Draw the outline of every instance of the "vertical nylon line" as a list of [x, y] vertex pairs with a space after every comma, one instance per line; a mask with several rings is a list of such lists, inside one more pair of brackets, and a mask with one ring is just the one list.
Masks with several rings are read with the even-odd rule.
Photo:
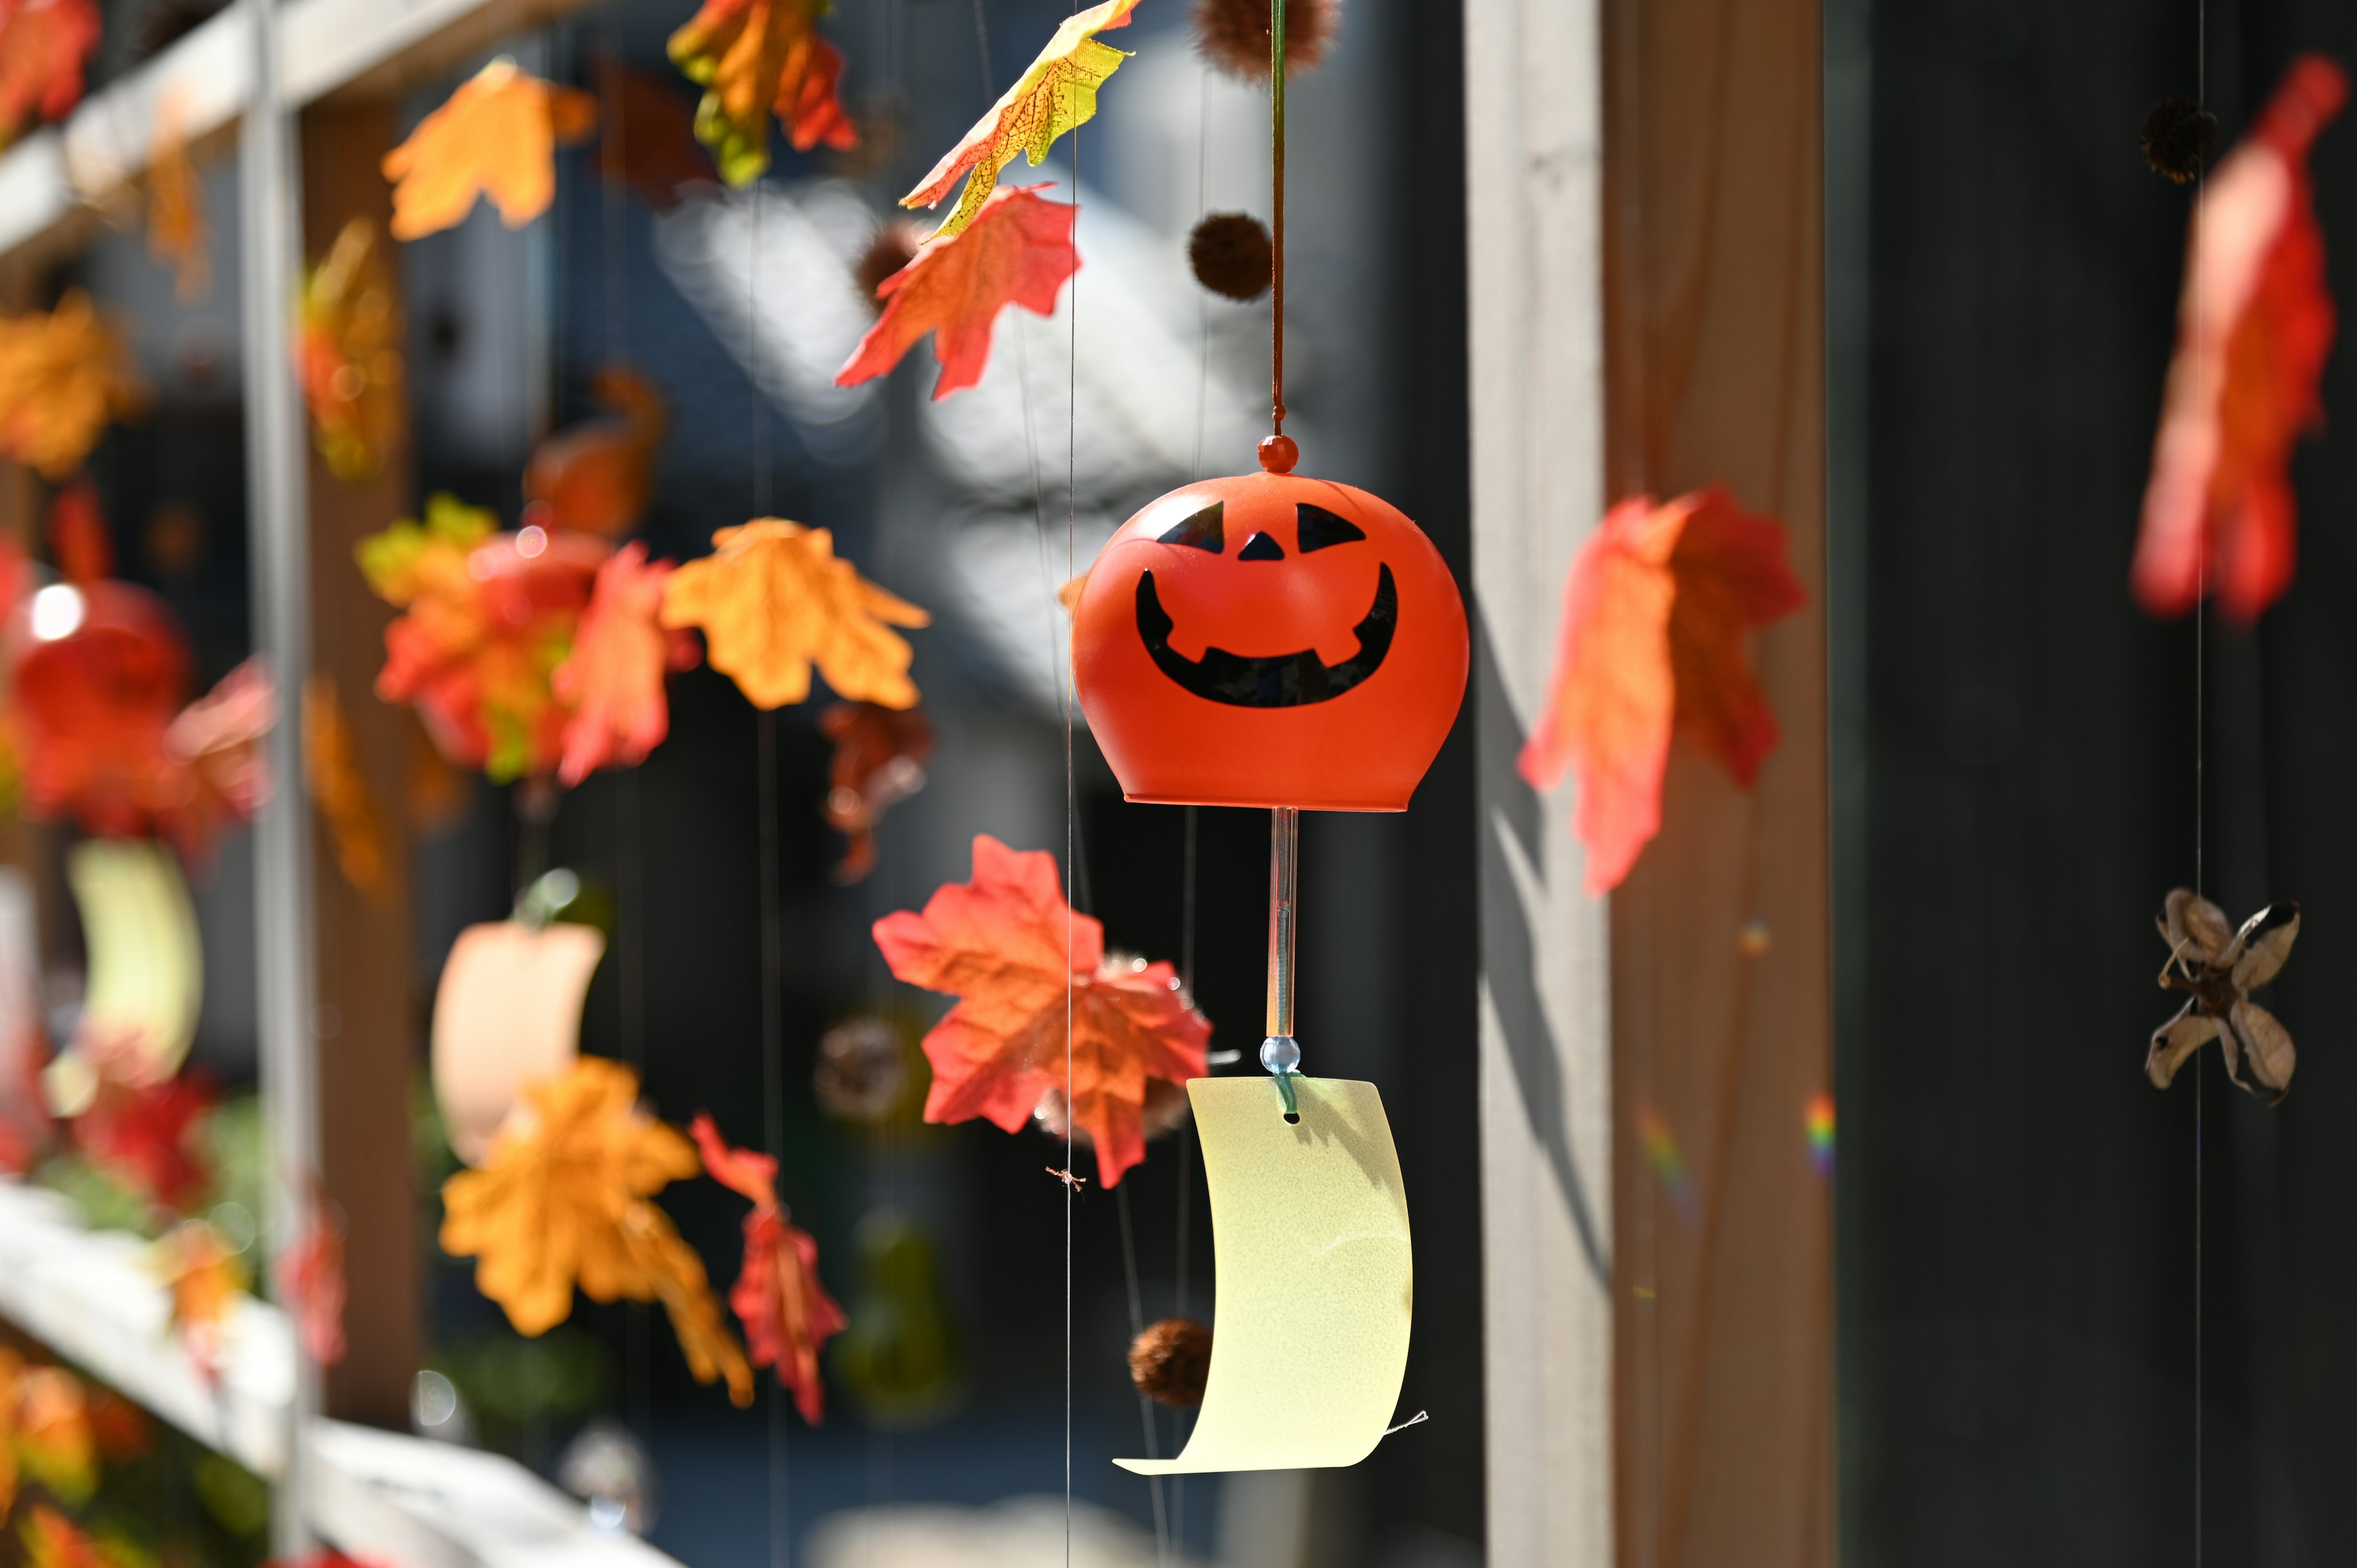
[[[616, 848], [619, 897], [617, 921], [619, 1025], [623, 1058], [644, 1081], [644, 1022], [643, 871], [639, 769], [620, 768], [616, 779]], [[619, 56], [609, 33], [599, 50], [604, 81], [616, 88], [609, 102], [600, 106], [606, 117], [600, 142], [601, 215], [603, 233], [604, 358], [608, 365], [619, 365], [625, 352], [627, 261], [624, 204], [620, 192], [628, 129], [621, 90]], [[627, 1309], [625, 1351], [626, 1417], [630, 1432], [652, 1455], [650, 1305], [633, 1301]]]
[[[765, 1148], [770, 1156], [783, 1165], [782, 1023], [780, 988], [782, 963], [781, 923], [777, 832], [778, 797], [776, 713], [764, 708], [757, 719], [759, 767], [761, 1012]], [[791, 1556], [785, 1391], [775, 1377], [765, 1380], [768, 1407], [770, 1541], [771, 1568], [786, 1568]]]
[[[2193, 1561], [2196, 1568], [2203, 1563], [2204, 1415], [2203, 1276], [2204, 1273], [2203, 1092], [2206, 1087], [2206, 1060], [2198, 1063], [2195, 1079], [2193, 1348], [2194, 1369]], [[2197, 553], [2194, 803], [2195, 890], [2198, 897], [2203, 894], [2203, 814], [2206, 700], [2206, 566], [2212, 539], [2206, 517]], [[2189, 266], [2193, 272], [2191, 296], [2200, 301], [2199, 275], [2202, 216], [2208, 171], [2205, 157], [2198, 174], [2194, 195], [2193, 242], [2189, 248]], [[2197, 113], [2206, 113], [2206, 0], [2197, 0]]]
[[[783, 1170], [783, 1079], [781, 996], [782, 950], [777, 836], [778, 794], [775, 710], [764, 707], [758, 719], [761, 929], [762, 1036], [766, 1152]], [[754, 458], [754, 511], [764, 517], [770, 510], [770, 468], [767, 413], [761, 383], [759, 300], [760, 295], [762, 181], [757, 177], [751, 188], [748, 286], [748, 354]], [[766, 1380], [770, 1568], [788, 1568], [791, 1559], [788, 1429], [783, 1384], [775, 1377]]]
[[[1126, 1300], [1133, 1344], [1146, 1333], [1128, 1185], [1114, 1187], [1122, 1248]], [[1154, 1520], [1157, 1568], [1168, 1568], [1170, 1537], [1161, 1477], [1148, 1477]], [[1146, 1458], [1159, 1459], [1158, 1442], [1152, 1400], [1141, 1390], [1137, 1397]]]
[[[1072, 1459], [1074, 1229], [1076, 1184], [1069, 1179], [1063, 1183], [1065, 1215], [1065, 1400], [1064, 1428], [1066, 1568], [1071, 1568], [1072, 1551], [1073, 1463]], [[1069, 284], [1071, 306], [1068, 339], [1068, 497], [1066, 581], [1077, 574], [1075, 553], [1077, 493], [1077, 348], [1080, 278], [1077, 269]], [[1068, 1178], [1072, 1173], [1074, 1135], [1076, 1132], [1073, 1052], [1075, 914], [1067, 899], [1066, 1137]], [[1068, 876], [1077, 876], [1076, 832], [1077, 812], [1071, 691], [1068, 684], [1064, 687], [1062, 705], [1067, 821], [1066, 865]], [[1074, 223], [1073, 242], [1077, 253], [1081, 172], [1081, 132], [1077, 124], [1072, 131]], [[1076, 0], [1069, 14], [1078, 15]]]
[[1282, 435], [1286, 411], [1284, 397], [1286, 191], [1286, 0], [1272, 0], [1271, 46], [1272, 59], [1271, 107], [1273, 243], [1272, 345], [1272, 412], [1274, 434]]

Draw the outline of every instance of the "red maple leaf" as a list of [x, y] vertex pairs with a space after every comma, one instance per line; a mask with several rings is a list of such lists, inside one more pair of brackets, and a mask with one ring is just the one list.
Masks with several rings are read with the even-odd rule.
[[979, 381], [988, 360], [995, 321], [1003, 307], [1013, 303], [1041, 316], [1053, 314], [1058, 294], [1081, 265], [1073, 239], [1078, 206], [1049, 203], [1036, 194], [1043, 186], [998, 188], [963, 232], [927, 242], [906, 266], [876, 287], [886, 307], [835, 380], [838, 385], [852, 386], [888, 372], [927, 332], [934, 333], [934, 351], [942, 368], [932, 397], [937, 400]]
[[1779, 736], [1774, 714], [1750, 666], [1744, 636], [1803, 607], [1807, 594], [1787, 565], [1784, 529], [1774, 520], [1743, 513], [1723, 486], [1658, 506], [1647, 496], [1615, 505], [1581, 549], [1568, 574], [1556, 666], [1548, 700], [1518, 761], [1522, 775], [1534, 789], [1551, 789], [1574, 767], [1580, 776], [1575, 828], [1587, 851], [1587, 889], [1598, 895], [1619, 885], [1660, 826], [1662, 789], [1673, 732], [1681, 731], [1749, 788]]
[[2318, 383], [2337, 328], [2307, 166], [2309, 147], [2347, 99], [2348, 80], [2339, 64], [2311, 54], [2296, 61], [2246, 138], [2206, 182], [2194, 214], [2179, 325], [2131, 578], [2136, 597], [2155, 616], [2182, 615], [2212, 588], [2231, 617], [2248, 622], [2267, 608], [2288, 586], [2295, 564], [2297, 510], [2287, 469], [2293, 443], [2322, 420]]
[[62, 120], [81, 100], [85, 60], [100, 41], [102, 19], [94, 0], [0, 0], [0, 144], [15, 139], [36, 116], [53, 122]]
[[876, 832], [887, 810], [922, 788], [934, 743], [933, 729], [920, 709], [895, 710], [872, 703], [837, 703], [822, 714], [819, 726], [834, 746], [823, 813], [829, 825], [847, 837], [845, 854], [833, 874], [837, 883], [846, 885], [864, 879], [877, 861]]
[[934, 1074], [924, 1113], [928, 1122], [956, 1122], [982, 1116], [1008, 1133], [1021, 1129], [1050, 1094], [1071, 1090], [1074, 1125], [1093, 1144], [1102, 1184], [1109, 1187], [1144, 1157], [1143, 1108], [1149, 1078], [1178, 1084], [1203, 1075], [1211, 1025], [1192, 1005], [1170, 964], [1106, 954], [1101, 923], [1065, 904], [1055, 859], [1045, 852], [1017, 853], [985, 833], [974, 841], [973, 879], [937, 888], [922, 912], [899, 911], [876, 922], [874, 937], [897, 978], [960, 999], [922, 1042]]
[[282, 1253], [276, 1268], [280, 1299], [290, 1309], [305, 1352], [322, 1366], [341, 1362], [348, 1348], [343, 1319], [348, 1298], [342, 1233], [330, 1220], [328, 1202], [323, 1192], [314, 1191], [305, 1208], [301, 1230], [294, 1245]]
[[211, 1179], [199, 1144], [199, 1133], [220, 1096], [203, 1079], [187, 1073], [159, 1083], [133, 1082], [103, 1070], [91, 1105], [70, 1122], [74, 1142], [92, 1165], [108, 1176], [168, 1208], [182, 1209]]
[[754, 1365], [772, 1367], [781, 1387], [791, 1391], [803, 1419], [815, 1426], [823, 1417], [823, 1393], [817, 1357], [826, 1340], [847, 1326], [847, 1317], [824, 1290], [818, 1276], [816, 1242], [809, 1233], [791, 1224], [775, 1192], [776, 1160], [726, 1144], [709, 1113], [700, 1113], [691, 1126], [707, 1174], [756, 1205], [742, 1223], [746, 1248], [739, 1275], [729, 1294], [730, 1305], [744, 1325], [748, 1352]]
[[551, 672], [553, 693], [568, 706], [559, 778], [568, 788], [577, 785], [596, 768], [639, 765], [668, 734], [668, 709], [664, 681], [668, 671], [692, 667], [699, 656], [693, 636], [662, 628], [658, 618], [673, 564], [668, 562], [646, 563], [646, 545], [633, 542], [601, 564], [566, 660]]

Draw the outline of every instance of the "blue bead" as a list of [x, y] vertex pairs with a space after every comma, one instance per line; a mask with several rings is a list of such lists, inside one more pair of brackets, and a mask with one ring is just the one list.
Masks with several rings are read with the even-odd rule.
[[1260, 1064], [1272, 1074], [1289, 1074], [1297, 1071], [1302, 1054], [1297, 1041], [1292, 1036], [1273, 1036], [1265, 1039], [1259, 1054]]

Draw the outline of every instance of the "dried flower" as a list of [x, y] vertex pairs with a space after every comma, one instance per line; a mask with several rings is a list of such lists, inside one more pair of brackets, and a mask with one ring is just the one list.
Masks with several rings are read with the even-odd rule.
[[2156, 1087], [2168, 1088], [2179, 1066], [2212, 1037], [2220, 1041], [2230, 1078], [2239, 1086], [2276, 1104], [2286, 1094], [2297, 1061], [2293, 1042], [2280, 1022], [2248, 996], [2272, 981], [2285, 964], [2298, 932], [2300, 915], [2297, 902], [2266, 907], [2234, 931], [2221, 908], [2188, 888], [2170, 891], [2157, 923], [2171, 951], [2159, 977], [2160, 987], [2190, 993], [2180, 1012], [2152, 1035], [2146, 1070]]

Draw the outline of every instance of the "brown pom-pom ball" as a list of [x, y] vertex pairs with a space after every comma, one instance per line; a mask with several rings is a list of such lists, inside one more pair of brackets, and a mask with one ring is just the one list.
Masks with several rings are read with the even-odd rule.
[[2151, 167], [2177, 184], [2188, 184], [2197, 178], [2209, 159], [2218, 127], [2217, 118], [2189, 99], [2171, 97], [2155, 107], [2145, 120], [2140, 137], [2141, 147]]
[[[1274, 8], [1269, 0], [1197, 0], [1193, 18], [1199, 48], [1214, 68], [1243, 80], [1264, 82], [1271, 76], [1271, 19]], [[1286, 0], [1286, 53], [1288, 80], [1316, 67], [1322, 59], [1339, 28], [1341, 0]]]
[[1189, 1318], [1165, 1318], [1147, 1326], [1132, 1343], [1127, 1358], [1133, 1380], [1140, 1393], [1173, 1408], [1192, 1409], [1201, 1406], [1211, 1353], [1212, 1333], [1207, 1326]]
[[817, 1100], [829, 1113], [847, 1121], [875, 1122], [888, 1116], [909, 1088], [900, 1034], [888, 1020], [863, 1016], [832, 1028], [822, 1038], [813, 1084]]
[[925, 237], [921, 225], [903, 219], [885, 221], [854, 269], [855, 284], [864, 303], [879, 315], [883, 306], [876, 292], [884, 282], [905, 268], [913, 258]]
[[1197, 280], [1209, 290], [1242, 303], [1256, 299], [1270, 289], [1273, 277], [1273, 242], [1269, 231], [1257, 219], [1243, 214], [1222, 213], [1207, 216], [1194, 230], [1189, 243], [1189, 261]]

